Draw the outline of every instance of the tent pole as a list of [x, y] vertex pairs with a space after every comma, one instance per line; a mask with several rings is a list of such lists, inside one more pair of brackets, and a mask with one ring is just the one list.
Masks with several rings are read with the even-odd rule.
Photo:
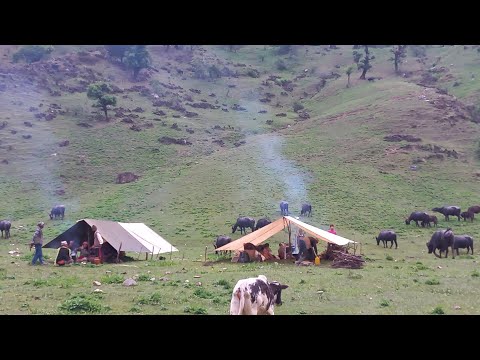
[[121, 249], [122, 243], [121, 241], [118, 252], [117, 253], [117, 262], [116, 260], [117, 264], [119, 261], [119, 257]]
[[207, 252], [207, 247], [208, 249], [207, 245], [205, 248], [204, 261], [205, 262], [206, 262]]
[[289, 246], [291, 250], [291, 225], [289, 222], [287, 226], [288, 227], [289, 241]]
[[158, 254], [157, 252], [157, 261], [159, 258], [159, 256], [161, 249], [160, 247]]
[[152, 248], [151, 260], [153, 260], [154, 252], [154, 245]]

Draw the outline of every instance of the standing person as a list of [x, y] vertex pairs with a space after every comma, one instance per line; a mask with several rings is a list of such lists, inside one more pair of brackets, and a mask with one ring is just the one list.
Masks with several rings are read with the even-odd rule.
[[72, 261], [71, 256], [71, 252], [69, 247], [67, 241], [61, 241], [61, 246], [58, 250], [57, 255], [55, 261], [55, 265], [60, 266], [67, 265], [65, 264], [70, 264]]
[[337, 234], [335, 228], [334, 224], [330, 224], [330, 227], [328, 231], [329, 232], [336, 235]]
[[35, 253], [32, 260], [31, 264], [36, 265], [37, 260], [39, 260], [41, 265], [46, 265], [45, 261], [44, 260], [42, 251], [43, 239], [43, 234], [44, 222], [40, 222], [37, 224], [37, 228], [34, 233], [31, 244], [30, 245], [30, 249], [35, 246]]
[[92, 249], [94, 249], [94, 252], [98, 258], [99, 257], [102, 261], [102, 246], [104, 242], [104, 240], [100, 233], [97, 229], [96, 225], [92, 225], [92, 227], [91, 227], [94, 234], [94, 243]]

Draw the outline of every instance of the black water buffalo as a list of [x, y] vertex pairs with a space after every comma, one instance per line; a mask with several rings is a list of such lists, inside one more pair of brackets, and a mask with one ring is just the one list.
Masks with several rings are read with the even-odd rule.
[[480, 206], [476, 205], [474, 206], [469, 207], [467, 211], [470, 212], [472, 212], [476, 214], [476, 213], [480, 213]]
[[411, 221], [415, 221], [416, 225], [419, 226], [418, 220], [422, 222], [422, 226], [425, 226], [425, 224], [429, 223], [429, 216], [426, 212], [422, 212], [417, 211], [413, 212], [412, 212], [408, 218], [405, 221], [406, 224], [409, 225]]
[[[219, 235], [214, 243], [214, 248], [216, 249], [225, 245], [231, 242], [232, 241], [231, 237], [224, 235]], [[216, 254], [219, 252], [215, 251]]]
[[65, 207], [64, 205], [57, 205], [52, 208], [50, 213], [49, 214], [50, 219], [61, 217], [62, 221], [64, 219]]
[[432, 211], [441, 213], [445, 216], [445, 220], [448, 221], [449, 221], [449, 217], [450, 215], [459, 217], [458, 218], [458, 221], [462, 220], [460, 218], [461, 211], [460, 207], [456, 206], [445, 206], [443, 207], [437, 207], [432, 209]]
[[397, 236], [395, 232], [391, 230], [382, 230], [379, 235], [375, 238], [378, 246], [381, 240], [382, 241], [385, 248], [387, 246], [386, 242], [391, 241], [391, 245], [390, 248], [394, 247], [393, 246], [393, 243], [395, 243], [397, 249], [398, 247], [397, 240]]
[[459, 248], [465, 248], [467, 249], [467, 253], [468, 255], [470, 249], [471, 249], [471, 253], [473, 256], [473, 239], [471, 236], [467, 235], [455, 235], [454, 238], [454, 248], [456, 251], [458, 256], [459, 254]]
[[436, 228], [438, 224], [438, 218], [434, 215], [429, 215], [429, 217], [428, 221], [422, 221], [421, 225], [424, 227], [426, 226], [431, 227], [431, 223], [433, 223]]
[[288, 215], [288, 202], [284, 201], [282, 201], [280, 202], [280, 206], [281, 214], [284, 215]]
[[311, 204], [304, 203], [306, 204], [302, 204], [301, 213], [302, 217], [304, 215], [311, 216], [312, 207]]
[[[7, 220], [2, 220], [1, 222], [0, 220], [0, 225], [1, 237], [7, 239], [11, 236], [10, 235], [11, 222]], [[5, 231], [5, 235], [4, 237], [4, 233]]]
[[[445, 230], [439, 230], [435, 232], [432, 236], [430, 241], [426, 244], [428, 249], [428, 253], [432, 253], [437, 257], [441, 258], [442, 251], [446, 251], [446, 257], [448, 257], [448, 247], [451, 247], [452, 251], [452, 258], [455, 258], [454, 251], [454, 246], [455, 238], [453, 232], [449, 227]], [[440, 249], [440, 256], [436, 253], [436, 249]]]
[[266, 218], [262, 218], [258, 220], [256, 225], [255, 230], [257, 230], [271, 223], [272, 222], [268, 219]]
[[241, 232], [242, 234], [242, 232], [246, 234], [246, 228], [251, 228], [252, 233], [254, 231], [255, 223], [255, 219], [248, 217], [239, 217], [236, 222], [232, 227], [232, 233], [236, 233], [235, 232], [238, 226], [239, 227]]
[[473, 223], [474, 217], [474, 212], [470, 211], [465, 211], [467, 212], [463, 212], [459, 215], [466, 221], [468, 219], [470, 219]]

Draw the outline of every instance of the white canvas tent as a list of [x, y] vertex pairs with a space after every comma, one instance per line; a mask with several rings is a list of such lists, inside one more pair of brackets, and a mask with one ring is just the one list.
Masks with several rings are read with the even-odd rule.
[[175, 247], [143, 223], [123, 223], [105, 220], [89, 219], [83, 219], [78, 221], [71, 227], [43, 246], [45, 248], [56, 248], [60, 247], [60, 242], [64, 240], [68, 242], [73, 240], [78, 246], [84, 241], [88, 241], [91, 246], [93, 243], [93, 233], [90, 226], [95, 225], [102, 236], [116, 251], [129, 251], [143, 253], [158, 254], [179, 251]]
[[178, 251], [175, 247], [143, 223], [119, 223], [120, 225], [136, 238], [139, 243], [145, 248], [149, 250], [147, 252], [154, 254], [158, 254], [165, 253], [173, 251]]
[[326, 242], [343, 246], [351, 244], [358, 244], [358, 242], [328, 232], [303, 222], [290, 216], [285, 216], [268, 225], [242, 237], [237, 240], [216, 249], [214, 251], [224, 251], [229, 250], [233, 251], [238, 250], [243, 250], [243, 245], [246, 243], [251, 243], [255, 245], [258, 245], [277, 233], [285, 229], [289, 234], [289, 244], [291, 240], [291, 225], [293, 224], [304, 230], [304, 231], [317, 238]]

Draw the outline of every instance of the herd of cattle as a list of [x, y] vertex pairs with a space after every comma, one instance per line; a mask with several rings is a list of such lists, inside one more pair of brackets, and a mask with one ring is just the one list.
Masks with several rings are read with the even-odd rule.
[[[448, 255], [448, 246], [452, 251], [452, 257], [455, 258], [455, 250], [459, 256], [459, 248], [467, 248], [467, 255], [470, 251], [473, 255], [473, 238], [469, 235], [455, 235], [450, 227], [445, 230], [439, 230], [434, 233], [427, 244], [428, 253], [432, 253], [436, 256], [441, 258], [442, 252], [446, 253], [446, 258]], [[480, 213], [480, 205], [470, 206], [466, 212], [461, 212], [460, 206], [446, 206], [433, 208], [432, 211], [440, 213], [444, 215], [446, 221], [449, 221], [449, 216], [456, 216], [459, 222], [463, 218], [465, 222], [468, 219], [473, 221], [474, 215]], [[424, 212], [416, 211], [411, 213], [409, 217], [404, 221], [408, 226], [413, 220], [418, 227], [430, 227], [432, 223], [437, 227], [438, 221], [436, 216]], [[397, 249], [397, 234], [392, 230], [382, 230], [376, 238], [377, 246], [382, 241], [384, 247], [387, 247], [387, 243], [391, 242], [390, 248], [392, 248], [394, 243]], [[440, 255], [435, 252], [438, 248]]]
[[[260, 275], [256, 278], [252, 278], [242, 279], [237, 282], [233, 290], [230, 306], [230, 315], [274, 315], [274, 305], [282, 305], [281, 294], [282, 289], [288, 288], [288, 285], [283, 285], [276, 281], [269, 282], [264, 275]], [[468, 235], [454, 235], [453, 230], [449, 227], [445, 230], [436, 230], [427, 244], [428, 253], [432, 253], [441, 259], [443, 251], [448, 258], [448, 248], [450, 247], [452, 251], [452, 258], [455, 258], [455, 250], [459, 256], [459, 248], [466, 248], [468, 253], [473, 253], [473, 238]], [[449, 221], [449, 216], [456, 216], [460, 222], [461, 216], [465, 221], [469, 218], [472, 222], [475, 214], [480, 213], [480, 206], [471, 206], [466, 212], [462, 212], [459, 206], [445, 206], [438, 208], [433, 208], [432, 211], [440, 213], [444, 215], [446, 221]], [[411, 221], [415, 221], [416, 225], [424, 227], [438, 224], [438, 218], [425, 212], [417, 212], [413, 212], [404, 222], [408, 225]], [[381, 240], [385, 248], [390, 241], [392, 249], [394, 243], [398, 248], [396, 232], [389, 230], [383, 230], [376, 238], [378, 246]], [[228, 237], [222, 234], [217, 240], [215, 248], [222, 246], [232, 240]], [[280, 206], [282, 215], [288, 214], [288, 203], [282, 202]], [[240, 217], [232, 229], [233, 233], [239, 225]], [[435, 250], [439, 250], [440, 254], [438, 255]], [[304, 214], [302, 206], [302, 216]], [[252, 223], [251, 227], [253, 232], [253, 225]]]
[[[55, 205], [51, 210], [49, 214], [50, 219], [55, 219], [59, 218], [64, 219], [65, 210], [65, 206], [63, 205]], [[7, 220], [1, 220], [0, 223], [0, 227], [1, 237], [6, 239], [10, 238], [11, 221]]]

